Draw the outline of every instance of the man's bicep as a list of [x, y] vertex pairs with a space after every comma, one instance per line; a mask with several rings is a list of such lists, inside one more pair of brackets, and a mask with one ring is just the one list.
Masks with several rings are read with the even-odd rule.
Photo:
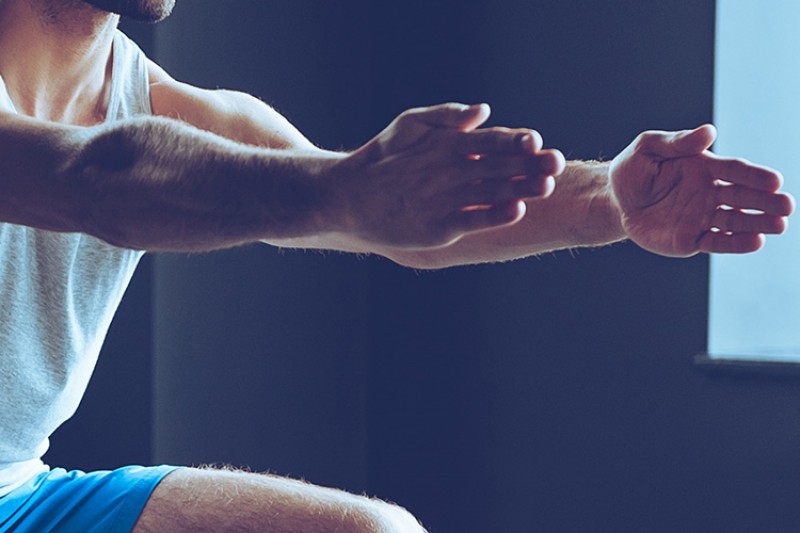
[[238, 91], [202, 89], [173, 79], [159, 67], [153, 63], [150, 70], [151, 84], [151, 101], [154, 114], [180, 120], [199, 128], [241, 143], [275, 149], [315, 149], [314, 145], [299, 132], [285, 117], [263, 102], [253, 96]]

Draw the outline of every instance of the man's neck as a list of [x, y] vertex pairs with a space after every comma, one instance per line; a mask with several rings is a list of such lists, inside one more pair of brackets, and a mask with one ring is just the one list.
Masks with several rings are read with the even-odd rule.
[[21, 113], [45, 120], [89, 125], [102, 121], [107, 104], [107, 82], [110, 77], [110, 52], [118, 17], [99, 10], [79, 0], [2, 0], [0, 4], [0, 72], [17, 110]]

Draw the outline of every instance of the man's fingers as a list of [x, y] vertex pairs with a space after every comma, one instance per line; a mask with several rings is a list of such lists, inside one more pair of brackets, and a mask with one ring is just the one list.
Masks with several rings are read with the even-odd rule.
[[455, 139], [457, 151], [466, 155], [517, 154], [532, 154], [542, 149], [543, 141], [541, 135], [534, 130], [498, 128], [488, 128], [468, 132], [458, 133]]
[[468, 161], [462, 179], [466, 181], [509, 178], [517, 176], [552, 176], [560, 174], [563, 170], [565, 165], [563, 156], [558, 150], [543, 150], [534, 155], [522, 156], [507, 156], [485, 157], [475, 161]]
[[754, 189], [740, 185], [727, 185], [717, 187], [717, 205], [726, 205], [736, 209], [751, 209], [761, 211], [769, 215], [782, 216], [788, 216], [794, 211], [794, 200], [790, 195], [783, 193], [775, 193]]
[[447, 216], [445, 223], [448, 233], [456, 235], [507, 225], [518, 221], [525, 215], [525, 203], [521, 201], [512, 201], [499, 203], [488, 206], [474, 207], [458, 210]]
[[551, 176], [522, 177], [517, 179], [492, 179], [484, 180], [478, 183], [469, 183], [463, 185], [450, 195], [451, 205], [455, 208], [470, 206], [481, 206], [512, 202], [517, 200], [547, 197], [553, 192], [555, 185], [555, 180]]
[[787, 221], [786, 217], [768, 215], [764, 214], [755, 214], [747, 213], [734, 209], [716, 209], [711, 226], [725, 232], [731, 233], [772, 234], [781, 234], [787, 229]]
[[748, 253], [757, 251], [764, 245], [765, 239], [762, 234], [740, 233], [742, 234], [729, 234], [721, 232], [708, 231], [700, 239], [698, 248], [700, 252], [709, 253]]
[[743, 159], [722, 158], [709, 153], [708, 166], [710, 175], [715, 179], [737, 184], [764, 191], [775, 192], [783, 185], [783, 176], [778, 172], [767, 167], [756, 165]]

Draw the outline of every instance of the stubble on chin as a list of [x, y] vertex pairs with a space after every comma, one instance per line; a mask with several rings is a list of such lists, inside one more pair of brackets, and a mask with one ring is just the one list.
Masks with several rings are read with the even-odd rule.
[[85, 3], [105, 11], [121, 15], [121, 16], [144, 22], [154, 23], [159, 22], [169, 16], [174, 8], [175, 0], [66, 0], [66, 2], [72, 2], [77, 1]]

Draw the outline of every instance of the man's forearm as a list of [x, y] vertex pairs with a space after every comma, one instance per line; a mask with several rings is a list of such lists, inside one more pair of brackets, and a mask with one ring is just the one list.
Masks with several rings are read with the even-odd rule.
[[284, 245], [328, 248], [383, 255], [401, 264], [422, 269], [441, 268], [456, 265], [509, 260], [558, 249], [607, 244], [628, 238], [642, 248], [665, 256], [688, 257], [698, 253], [748, 253], [758, 250], [764, 243], [764, 235], [782, 233], [786, 227], [786, 219], [794, 210], [794, 198], [780, 191], [783, 180], [779, 172], [743, 160], [717, 156], [708, 151], [715, 138], [715, 129], [706, 125], [695, 129], [676, 132], [648, 131], [641, 134], [611, 162], [571, 162], [556, 179], [554, 192], [546, 197], [526, 202], [527, 212], [518, 222], [489, 230], [470, 233], [446, 246], [416, 250], [371, 246], [348, 235], [332, 234], [323, 239], [289, 241]]
[[608, 177], [609, 162], [567, 162], [566, 170], [556, 178], [556, 186], [552, 195], [542, 199], [529, 200], [525, 217], [515, 225], [468, 235], [453, 245], [439, 249], [419, 252], [387, 251], [382, 254], [400, 263], [417, 268], [441, 268], [456, 265], [510, 260], [555, 250], [575, 247], [603, 245], [623, 240], [626, 236], [620, 222], [620, 214], [610, 191]]
[[[148, 119], [99, 136], [76, 162], [75, 173], [86, 196], [84, 230], [115, 244], [151, 250], [178, 250], [201, 251], [227, 247], [260, 239], [303, 236], [335, 229], [336, 223], [328, 216], [334, 190], [329, 186], [327, 172], [345, 156], [325, 151], [270, 150], [240, 145], [172, 121]], [[133, 154], [134, 165], [116, 172], [100, 163], [98, 173], [94, 167], [106, 152], [117, 155], [108, 159], [110, 166], [125, 158], [130, 147], [143, 152]]]
[[170, 120], [147, 118], [97, 128], [83, 129], [44, 124], [22, 119], [12, 128], [2, 128], [2, 140], [15, 162], [5, 168], [0, 184], [4, 192], [0, 200], [0, 220], [52, 230], [88, 233], [118, 246], [151, 250], [209, 250], [267, 238], [294, 237], [318, 233], [323, 226], [334, 230], [335, 224], [324, 218], [328, 189], [317, 183], [321, 171], [332, 166], [344, 156], [328, 152], [283, 152], [243, 146]]

